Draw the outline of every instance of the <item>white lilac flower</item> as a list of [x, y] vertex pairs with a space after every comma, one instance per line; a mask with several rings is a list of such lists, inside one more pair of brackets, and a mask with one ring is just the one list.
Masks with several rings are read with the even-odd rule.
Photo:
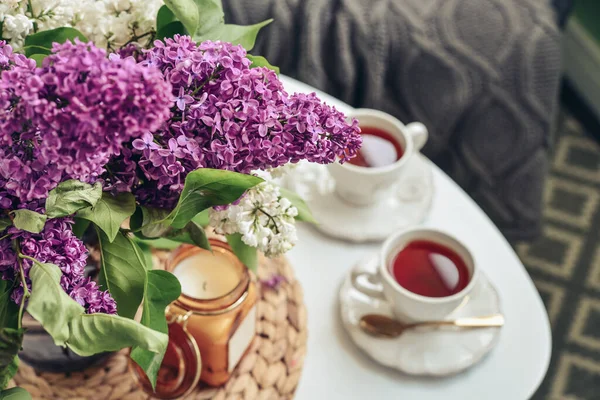
[[158, 10], [163, 4], [162, 0], [33, 0], [29, 2], [21, 0], [2, 0], [0, 7], [0, 20], [2, 27], [1, 37], [9, 40], [12, 47], [16, 50], [20, 50], [26, 36], [34, 32], [34, 25], [37, 32], [67, 26], [72, 26], [79, 30], [90, 40], [100, 47], [108, 47], [116, 49], [128, 42], [137, 38], [141, 45], [146, 45], [152, 38], [151, 34], [154, 30], [156, 17]]
[[69, 0], [31, 0], [31, 9], [29, 16], [31, 20], [36, 22], [38, 31], [42, 31], [64, 26], [68, 26], [72, 23], [77, 6], [77, 3]]
[[211, 210], [210, 221], [216, 232], [222, 234], [228, 234], [241, 233], [243, 242], [250, 246], [255, 247], [269, 257], [277, 256], [290, 250], [295, 244], [297, 240], [297, 235], [294, 218], [298, 212], [288, 199], [281, 197], [279, 186], [271, 182], [269, 174], [265, 172], [255, 173], [266, 180], [247, 192], [237, 204], [231, 205], [224, 209]]
[[70, 0], [40, 0], [20, 1], [8, 0], [1, 3], [0, 8], [0, 21], [3, 22], [1, 36], [6, 39], [9, 39], [11, 45], [15, 50], [19, 50], [23, 45], [25, 37], [37, 30], [41, 31], [55, 28], [63, 26], [70, 26], [78, 3]]
[[126, 43], [138, 37], [141, 45], [145, 45], [152, 39], [150, 34], [155, 28], [156, 17], [159, 9], [163, 4], [162, 0], [83, 0], [77, 13], [77, 21], [74, 26], [83, 33], [98, 46], [103, 47], [119, 48]]
[[4, 19], [5, 16], [10, 15], [14, 15], [18, 13], [17, 11], [20, 5], [20, 0], [3, 0], [0, 4], [0, 21]]
[[295, 170], [298, 164], [296, 163], [288, 163], [283, 165], [276, 168], [274, 168], [269, 171], [272, 177], [276, 179], [281, 178], [282, 178], [290, 173]]
[[30, 33], [33, 29], [33, 22], [24, 15], [20, 14], [14, 15], [6, 15], [3, 22], [3, 36], [20, 45], [26, 35]]

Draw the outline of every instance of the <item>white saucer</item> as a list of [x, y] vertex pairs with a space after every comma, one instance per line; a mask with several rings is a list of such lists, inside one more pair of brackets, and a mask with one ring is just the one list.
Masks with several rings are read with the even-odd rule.
[[306, 163], [299, 163], [297, 167], [290, 172], [286, 178], [285, 185], [303, 197], [306, 201], [316, 219], [320, 223], [315, 227], [331, 236], [355, 242], [376, 241], [381, 241], [397, 230], [416, 225], [423, 221], [430, 209], [434, 192], [432, 168], [429, 160], [419, 153], [413, 157], [402, 177], [392, 189], [392, 193], [371, 207], [356, 207], [344, 201], [334, 193], [335, 183], [325, 165]]
[[[348, 272], [340, 290], [341, 319], [345, 328], [356, 345], [377, 362], [388, 367], [394, 368], [408, 374], [438, 376], [445, 376], [458, 373], [472, 366], [482, 359], [497, 343], [501, 330], [497, 328], [487, 328], [468, 330], [408, 330], [396, 339], [385, 339], [375, 338], [364, 333], [359, 326], [360, 319], [364, 314], [375, 313], [392, 316], [391, 305], [385, 301], [369, 297], [355, 289], [351, 282], [352, 271]], [[470, 298], [458, 309], [446, 319], [455, 319], [459, 317], [471, 317], [501, 313], [498, 294], [485, 275], [481, 272], [479, 282], [474, 288]], [[353, 268], [355, 270], [375, 272], [378, 264], [377, 256], [371, 256]]]

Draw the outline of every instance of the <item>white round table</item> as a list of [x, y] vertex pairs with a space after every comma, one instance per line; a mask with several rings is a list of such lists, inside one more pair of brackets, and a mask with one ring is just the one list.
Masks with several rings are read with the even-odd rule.
[[[434, 165], [435, 193], [431, 212], [423, 225], [442, 229], [455, 235], [471, 249], [476, 261], [499, 291], [506, 322], [497, 345], [483, 361], [461, 374], [445, 378], [431, 378], [410, 376], [380, 366], [363, 353], [353, 344], [343, 328], [339, 316], [338, 289], [344, 277], [357, 260], [378, 249], [378, 244], [353, 244], [330, 238], [303, 223], [299, 228], [299, 242], [288, 256], [304, 289], [308, 316], [309, 340], [303, 375], [295, 398], [299, 400], [335, 399], [450, 399], [523, 400], [531, 397], [545, 376], [551, 356], [551, 330], [544, 305], [532, 281], [514, 251], [493, 223], [462, 189]], [[281, 76], [288, 92], [317, 92], [322, 99], [345, 112], [351, 109], [346, 104], [295, 80]]]

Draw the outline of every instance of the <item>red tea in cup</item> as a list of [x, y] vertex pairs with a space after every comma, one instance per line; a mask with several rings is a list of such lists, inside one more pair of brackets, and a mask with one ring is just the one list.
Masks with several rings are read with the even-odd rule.
[[429, 297], [447, 297], [462, 291], [468, 284], [470, 280], [470, 274], [466, 263], [456, 252], [440, 244], [425, 240], [416, 240], [410, 242], [400, 250], [393, 260], [390, 272], [398, 284], [416, 294]]
[[355, 157], [347, 161], [351, 164], [358, 166], [370, 168], [387, 166], [392, 164], [399, 160], [403, 154], [403, 150], [401, 144], [389, 133], [383, 130], [373, 127], [361, 127], [361, 133], [363, 141], [361, 148]]

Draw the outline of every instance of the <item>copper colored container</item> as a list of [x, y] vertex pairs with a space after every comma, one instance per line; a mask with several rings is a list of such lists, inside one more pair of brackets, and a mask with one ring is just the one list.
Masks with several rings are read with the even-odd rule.
[[[209, 283], [205, 282], [201, 286], [210, 288], [211, 279], [221, 286], [216, 290], [227, 290], [224, 294], [211, 298], [211, 291], [194, 290], [195, 281], [184, 279], [176, 273], [182, 283], [182, 295], [166, 309], [166, 314], [169, 325], [169, 345], [159, 372], [155, 395], [165, 399], [181, 397], [189, 393], [201, 382], [211, 386], [220, 386], [227, 382], [236, 366], [247, 350], [256, 333], [256, 316], [257, 290], [256, 285], [247, 269], [232, 252], [228, 244], [215, 239], [210, 239], [213, 254], [203, 249], [190, 245], [182, 245], [173, 252], [167, 264], [167, 270], [172, 272], [187, 259], [187, 268], [208, 268], [206, 264], [196, 263], [194, 259], [214, 261], [221, 269], [217, 270], [218, 275], [208, 276]], [[146, 392], [153, 393], [149, 383], [142, 371], [136, 365], [133, 372]], [[190, 296], [190, 292], [197, 293], [199, 298]]]

